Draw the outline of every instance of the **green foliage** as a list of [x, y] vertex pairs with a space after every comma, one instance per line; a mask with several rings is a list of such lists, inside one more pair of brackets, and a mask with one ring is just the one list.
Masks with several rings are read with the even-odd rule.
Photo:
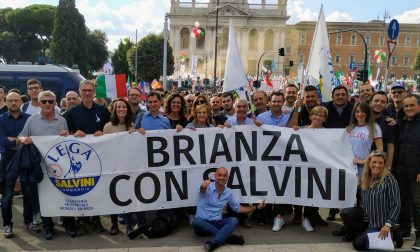
[[97, 30], [92, 31], [94, 32], [88, 31], [87, 40], [87, 57], [88, 61], [89, 69], [96, 70], [100, 69], [107, 60], [109, 55], [106, 44], [108, 40], [105, 33], [103, 31]]
[[[137, 79], [141, 79], [150, 82], [154, 79], [159, 79], [163, 72], [163, 51], [164, 39], [162, 34], [157, 35], [150, 33], [139, 42], [137, 46], [138, 60], [138, 74]], [[172, 48], [167, 42], [167, 57], [168, 61], [167, 66], [167, 75], [171, 75], [174, 71], [174, 59], [172, 53]], [[129, 64], [130, 71], [135, 72], [134, 60], [136, 51], [136, 47], [129, 50], [127, 56]]]
[[416, 54], [416, 57], [415, 62], [413, 66], [413, 69], [416, 70], [420, 70], [420, 50], [418, 50]]
[[46, 48], [48, 48], [50, 39], [51, 39], [53, 27], [53, 22], [55, 15], [56, 7], [48, 5], [44, 5], [34, 4], [21, 9], [14, 9], [8, 8], [4, 9], [0, 9], [0, 56], [6, 59], [7, 62], [26, 61], [31, 61], [36, 62], [38, 58]]
[[116, 74], [120, 74], [125, 73], [130, 76], [134, 80], [132, 77], [132, 73], [129, 68], [128, 55], [128, 51], [133, 48], [134, 48], [134, 44], [129, 38], [125, 38], [119, 42], [118, 47], [114, 52], [113, 57], [112, 55], [111, 59], [113, 66], [114, 71]]
[[51, 50], [53, 58], [57, 64], [64, 64], [71, 67], [77, 63], [82, 75], [87, 75], [88, 71], [87, 48], [87, 31], [84, 18], [75, 7], [75, 0], [60, 0], [58, 5], [54, 23], [53, 38], [51, 44]]

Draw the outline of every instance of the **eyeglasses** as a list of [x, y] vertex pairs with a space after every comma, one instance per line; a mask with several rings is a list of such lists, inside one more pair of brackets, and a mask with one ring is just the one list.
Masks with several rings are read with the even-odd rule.
[[56, 101], [52, 100], [41, 100], [40, 102], [43, 104], [48, 104], [46, 103], [51, 104], [52, 104]]
[[90, 93], [95, 91], [92, 89], [82, 89], [81, 91], [85, 93]]
[[401, 94], [405, 91], [399, 90], [397, 91], [392, 91], [390, 92], [394, 95], [397, 94]]
[[129, 96], [136, 96], [136, 97], [141, 95], [139, 94], [129, 94]]
[[191, 99], [188, 99], [187, 102], [189, 103], [191, 103], [195, 100]]
[[206, 102], [203, 100], [199, 100], [198, 99], [197, 104], [204, 104]]

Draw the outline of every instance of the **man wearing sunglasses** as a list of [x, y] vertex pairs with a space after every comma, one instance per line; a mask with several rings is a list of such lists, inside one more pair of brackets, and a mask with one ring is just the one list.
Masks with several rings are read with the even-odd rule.
[[404, 98], [408, 95], [408, 93], [404, 84], [400, 82], [396, 82], [392, 84], [391, 89], [391, 93], [392, 101], [389, 103], [387, 111], [388, 115], [395, 119], [400, 120], [403, 118], [404, 112], [402, 111], [403, 103]]
[[[28, 118], [23, 129], [18, 137], [19, 142], [26, 145], [32, 144], [32, 140], [31, 136], [42, 136], [55, 135], [66, 136], [69, 134], [66, 121], [63, 117], [56, 113], [54, 108], [56, 104], [56, 97], [54, 93], [50, 91], [41, 91], [38, 96], [38, 100], [41, 105], [41, 111]], [[21, 182], [22, 191], [25, 197], [32, 198], [27, 202], [30, 204], [24, 204], [24, 207], [34, 207], [39, 204], [39, 200], [37, 190], [37, 185], [33, 183], [25, 183]], [[41, 217], [45, 232], [45, 239], [50, 240], [55, 236], [55, 232], [53, 228], [54, 225], [51, 217]], [[33, 232], [33, 223], [26, 224], [27, 220], [30, 220], [32, 216], [26, 216], [25, 219], [26, 228]], [[23, 212], [32, 213], [32, 209]]]

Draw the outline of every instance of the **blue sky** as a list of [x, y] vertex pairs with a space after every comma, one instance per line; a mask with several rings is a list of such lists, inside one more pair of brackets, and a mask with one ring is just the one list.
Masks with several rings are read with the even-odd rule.
[[[162, 32], [165, 13], [169, 11], [171, 0], [76, 0], [77, 9], [85, 16], [86, 24], [91, 30], [96, 29], [100, 29], [106, 32], [109, 40], [108, 46], [111, 51], [117, 47], [118, 41], [126, 37], [135, 38], [135, 29], [138, 29], [140, 38], [151, 32]], [[390, 13], [391, 18], [396, 18], [402, 23], [420, 23], [420, 0], [288, 0], [288, 13], [291, 17], [288, 22], [289, 25], [301, 21], [316, 20], [321, 4], [324, 4], [324, 11], [327, 21], [342, 21], [365, 22], [378, 18], [382, 20], [385, 9]], [[9, 7], [18, 8], [37, 3], [57, 5], [59, 0], [0, 0], [0, 8]], [[260, 3], [262, 0], [247, 0], [251, 3]], [[277, 3], [277, 0], [266, 0], [267, 3]], [[209, 0], [195, 0], [198, 2], [209, 2]]]

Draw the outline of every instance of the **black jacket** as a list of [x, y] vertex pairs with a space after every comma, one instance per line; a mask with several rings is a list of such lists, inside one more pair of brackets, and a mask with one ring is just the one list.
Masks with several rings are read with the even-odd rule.
[[325, 128], [346, 128], [350, 123], [352, 110], [353, 108], [353, 104], [349, 102], [347, 102], [347, 103], [343, 109], [342, 113], [340, 115], [334, 105], [333, 101], [328, 102], [320, 104], [328, 109], [328, 118], [325, 124]]
[[408, 179], [412, 180], [416, 180], [417, 174], [420, 174], [420, 114], [418, 114], [410, 121], [406, 120], [408, 119], [399, 120], [397, 124], [397, 129], [396, 158], [394, 168], [396, 168], [396, 172], [399, 177]]
[[9, 163], [7, 167], [7, 178], [11, 181], [16, 181], [18, 175], [22, 183], [37, 183], [41, 182], [43, 178], [43, 174], [41, 166], [41, 161], [40, 154], [34, 144], [29, 145], [21, 145], [18, 149]]

